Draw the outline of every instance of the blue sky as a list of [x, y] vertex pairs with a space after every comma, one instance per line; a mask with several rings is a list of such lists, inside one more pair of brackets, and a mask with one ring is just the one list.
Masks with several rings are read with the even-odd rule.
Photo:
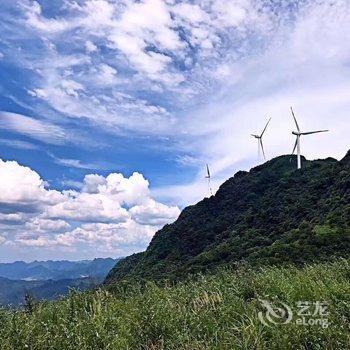
[[268, 117], [273, 118], [264, 140], [268, 158], [291, 152], [294, 140], [291, 132], [294, 127], [288, 107], [293, 106], [304, 130], [331, 128], [331, 133], [304, 138], [301, 151], [310, 159], [330, 156], [341, 158], [348, 148], [350, 93], [350, 5], [347, 0], [325, 1], [218, 0], [174, 1], [92, 0], [18, 1], [2, 0], [0, 16], [0, 174], [2, 179], [0, 198], [0, 260], [79, 259], [101, 256], [123, 256], [145, 248], [155, 231], [168, 222], [174, 221], [183, 207], [196, 202], [208, 194], [204, 177], [205, 163], [210, 163], [214, 190], [237, 171], [257, 165], [257, 145], [250, 135], [262, 129]]

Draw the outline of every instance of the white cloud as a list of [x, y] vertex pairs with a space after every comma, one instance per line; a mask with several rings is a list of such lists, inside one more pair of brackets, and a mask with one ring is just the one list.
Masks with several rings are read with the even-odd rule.
[[141, 205], [137, 205], [131, 208], [129, 212], [130, 212], [132, 218], [138, 223], [142, 225], [162, 226], [171, 221], [175, 217], [179, 216], [179, 209], [176, 207], [170, 207], [163, 204], [159, 203], [152, 199], [148, 199], [147, 202]]
[[116, 81], [117, 70], [112, 67], [109, 65], [103, 63], [99, 66], [98, 73], [99, 78], [101, 81], [101, 83], [106, 84], [106, 85], [115, 83]]
[[78, 95], [79, 91], [83, 91], [84, 90], [84, 86], [76, 81], [67, 79], [68, 80], [63, 80], [60, 85], [61, 89], [63, 90], [69, 95], [76, 97], [78, 97]]
[[65, 200], [49, 207], [45, 211], [43, 215], [48, 218], [52, 218], [85, 222], [99, 222], [104, 223], [115, 222], [122, 223], [135, 216], [137, 222], [143, 221], [143, 223], [154, 225], [159, 225], [176, 217], [180, 213], [177, 207], [169, 207], [156, 202], [150, 198], [148, 181], [139, 173], [135, 173], [128, 178], [124, 178], [122, 174], [112, 173], [105, 178], [99, 175], [86, 175], [82, 192], [70, 191], [65, 191]]
[[57, 249], [79, 249], [89, 249], [93, 246], [99, 251], [112, 251], [116, 249], [121, 253], [125, 247], [127, 252], [139, 250], [145, 247], [155, 232], [164, 224], [175, 220], [179, 214], [179, 209], [156, 202], [150, 195], [149, 184], [140, 173], [134, 173], [127, 179], [121, 174], [113, 173], [105, 177], [95, 174], [86, 175], [81, 191], [68, 190], [62, 192], [46, 188], [46, 184], [36, 172], [13, 161], [6, 161], [0, 160], [0, 216], [1, 228], [8, 233], [8, 241], [15, 245], [42, 248], [57, 247]]
[[113, 224], [97, 223], [85, 224], [74, 230], [58, 236], [57, 239], [57, 243], [68, 246], [78, 243], [82, 243], [93, 246], [98, 250], [105, 249], [108, 251], [113, 251], [118, 247], [134, 245], [137, 246], [146, 246], [154, 234], [154, 228], [149, 226], [138, 224], [132, 220], [127, 220], [126, 222]]
[[241, 0], [228, 2], [223, 0], [214, 0], [212, 6], [212, 11], [214, 12], [218, 26], [229, 27], [238, 27], [247, 19], [248, 15], [256, 14], [256, 8], [252, 7], [252, 2], [249, 0]]
[[70, 225], [66, 222], [62, 220], [56, 220], [44, 219], [37, 217], [35, 217], [25, 223], [25, 227], [31, 232], [58, 232], [65, 231], [69, 229], [70, 229]]
[[36, 29], [46, 33], [53, 33], [65, 31], [72, 27], [70, 23], [64, 20], [51, 19], [47, 19], [42, 16], [42, 10], [40, 5], [36, 0], [31, 2], [25, 2], [21, 5], [26, 9], [26, 15], [28, 23], [29, 24]]
[[203, 160], [189, 155], [184, 155], [178, 156], [176, 160], [179, 165], [186, 167], [195, 167], [202, 166], [206, 163]]
[[99, 192], [99, 187], [103, 185], [106, 185], [106, 179], [102, 175], [94, 174], [90, 174], [85, 176], [84, 181], [82, 192], [90, 193], [91, 194], [95, 194]]
[[142, 40], [143, 40], [144, 44], [149, 43], [158, 44], [161, 49], [170, 50], [177, 50], [184, 47], [184, 43], [180, 39], [178, 33], [172, 28], [173, 24], [170, 13], [170, 10], [166, 2], [159, 0], [146, 0], [142, 2], [133, 2], [125, 10], [117, 24], [117, 28], [125, 33], [129, 33], [133, 37], [137, 37]]
[[91, 1], [86, 1], [84, 6], [79, 8], [85, 16], [85, 18], [83, 22], [84, 26], [89, 27], [94, 31], [99, 31], [101, 27], [107, 26], [112, 24], [115, 8], [111, 2], [103, 0], [93, 0]]
[[35, 145], [29, 142], [20, 140], [6, 139], [1, 139], [0, 142], [0, 144], [4, 145], [8, 147], [16, 148], [26, 150], [35, 150], [39, 148]]
[[0, 221], [3, 222], [20, 222], [18, 223], [24, 222], [27, 216], [25, 213], [18, 213], [14, 212], [9, 214], [0, 213]]
[[85, 164], [80, 161], [81, 160], [71, 159], [55, 158], [55, 162], [60, 165], [66, 166], [67, 167], [71, 167], [81, 169], [96, 169], [96, 166], [92, 164]]
[[148, 180], [147, 182], [140, 173], [135, 173], [128, 178], [124, 178], [122, 174], [112, 173], [105, 178], [98, 175], [86, 175], [82, 192], [70, 191], [65, 191], [65, 200], [55, 205], [49, 207], [44, 211], [44, 216], [50, 218], [88, 222], [100, 222], [104, 223], [113, 222], [126, 222], [133, 214], [127, 209], [136, 205], [143, 205], [144, 216], [148, 214], [149, 220], [162, 218], [164, 222], [171, 218], [175, 218], [179, 213], [177, 208], [158, 205], [157, 209], [153, 207], [157, 204], [149, 198]]
[[[215, 68], [217, 60], [226, 60], [225, 52], [229, 53], [227, 42], [233, 42], [240, 51], [242, 35], [249, 22], [259, 34], [266, 28], [259, 27], [256, 22], [261, 22], [261, 14], [257, 17], [250, 0], [243, 0], [226, 3], [220, 0], [206, 1], [198, 1], [194, 4], [185, 1], [179, 2], [156, 0], [110, 2], [102, 0], [86, 0], [81, 2], [65, 1], [63, 7], [65, 15], [48, 16], [37, 1], [27, 1], [21, 6], [27, 26], [34, 37], [45, 45], [44, 55], [23, 55], [21, 64], [41, 74], [28, 93], [47, 103], [62, 114], [77, 118], [87, 118], [104, 128], [112, 126], [117, 133], [122, 127], [131, 132], [152, 132], [173, 133], [173, 123], [168, 122], [176, 120], [175, 115], [169, 112], [153, 114], [160, 122], [155, 123], [150, 115], [145, 113], [138, 99], [139, 91], [157, 90], [170, 94], [174, 104], [191, 99], [191, 94], [198, 94], [205, 87], [207, 78], [199, 70], [206, 66]], [[114, 99], [116, 93], [130, 90], [134, 90], [129, 99]], [[61, 45], [70, 35], [75, 38], [71, 45]], [[236, 34], [229, 32], [232, 28], [236, 30]], [[89, 55], [98, 51], [98, 55]], [[228, 8], [231, 15], [226, 14]]]
[[52, 205], [57, 203], [63, 199], [63, 195], [57, 191], [53, 190], [47, 190], [45, 187], [46, 184], [36, 172], [27, 167], [22, 166], [14, 161], [4, 161], [0, 159], [0, 204], [12, 204], [33, 206], [32, 210], [40, 210], [40, 207], [47, 205]]
[[0, 245], [4, 244], [6, 242], [6, 238], [0, 235]]
[[18, 244], [23, 246], [30, 247], [47, 248], [56, 245], [56, 241], [44, 236], [38, 236], [34, 238], [19, 238], [15, 240], [15, 244]]
[[172, 12], [180, 17], [185, 20], [193, 24], [199, 23], [202, 22], [209, 22], [210, 20], [209, 14], [203, 10], [200, 6], [196, 4], [194, 5], [187, 3], [182, 2], [184, 3], [179, 3], [174, 6], [173, 5]]
[[48, 153], [53, 159], [56, 164], [61, 165], [65, 167], [81, 169], [90, 169], [96, 170], [96, 169], [100, 170], [109, 169], [111, 168], [111, 166], [106, 164], [91, 163], [87, 163], [83, 162], [82, 161], [77, 159], [59, 158], [55, 156], [50, 153]]
[[68, 138], [66, 132], [60, 127], [45, 121], [40, 120], [19, 114], [1, 111], [0, 112], [0, 128], [13, 131], [30, 137], [41, 141], [46, 143], [57, 144], [61, 144], [65, 142]]
[[87, 52], [90, 53], [97, 52], [98, 50], [97, 46], [91, 41], [89, 40], [88, 39], [85, 43], [85, 47]]
[[98, 186], [98, 192], [103, 195], [112, 196], [116, 198], [119, 203], [125, 204], [130, 207], [130, 206], [144, 203], [144, 202], [149, 196], [149, 182], [144, 178], [142, 174], [135, 172], [128, 178], [125, 178], [122, 174], [114, 173], [107, 175], [105, 183]]
[[93, 222], [124, 222], [129, 216], [127, 209], [121, 207], [119, 203], [114, 201], [112, 197], [106, 196], [99, 194], [92, 194], [71, 192], [66, 194], [66, 198], [64, 202], [59, 203], [46, 209], [44, 216], [50, 218], [69, 220]]
[[[230, 33], [223, 32], [229, 25], [242, 29], [246, 23], [245, 19], [228, 24], [223, 17], [225, 13], [223, 3], [218, 0], [212, 1], [198, 1], [195, 5], [184, 2], [179, 3], [156, 0], [109, 2], [102, 0], [86, 0], [81, 2], [65, 1], [64, 15], [48, 16], [37, 1], [27, 1], [21, 6], [25, 18], [25, 22], [32, 35], [44, 45], [44, 51], [38, 55], [22, 55], [21, 64], [39, 74], [28, 93], [46, 103], [65, 116], [90, 119], [102, 128], [111, 127], [116, 133], [125, 127], [129, 132], [158, 133], [173, 133], [173, 121], [177, 121], [174, 115], [162, 106], [150, 106], [166, 112], [147, 114], [138, 97], [140, 91], [146, 91], [150, 89], [167, 92], [172, 95], [172, 104], [176, 104], [179, 100], [190, 99], [189, 90], [196, 95], [203, 87], [203, 78], [195, 71], [203, 65], [211, 64], [208, 59], [218, 60], [221, 55], [220, 49], [227, 50], [222, 39]], [[232, 11], [236, 17], [248, 17], [238, 14], [251, 9], [250, 1], [237, 1]], [[128, 98], [121, 98], [120, 91], [134, 90]], [[75, 38], [71, 45], [61, 45], [70, 35]], [[188, 69], [179, 69], [183, 63]], [[189, 61], [197, 63], [193, 68]], [[153, 118], [162, 119], [155, 123]], [[90, 55], [96, 51], [99, 55]], [[114, 98], [117, 93], [120, 99]]]

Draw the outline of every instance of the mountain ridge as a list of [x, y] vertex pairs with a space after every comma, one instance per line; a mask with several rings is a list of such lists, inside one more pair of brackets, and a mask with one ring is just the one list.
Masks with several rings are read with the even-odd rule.
[[98, 258], [91, 260], [75, 261], [61, 260], [55, 261], [51, 260], [45, 261], [35, 261], [28, 263], [23, 261], [19, 261], [12, 263], [4, 263], [0, 264], [0, 305], [8, 305], [17, 306], [24, 303], [24, 296], [28, 293], [36, 300], [52, 300], [68, 294], [70, 289], [84, 290], [93, 288], [102, 282], [111, 268], [115, 265], [118, 259], [106, 258]]
[[71, 261], [65, 260], [54, 260], [26, 262], [22, 261], [16, 261], [12, 263], [0, 263], [0, 277], [15, 280], [47, 280], [51, 279], [53, 280], [70, 279], [86, 277], [93, 277], [104, 278], [108, 272], [116, 263], [120, 259], [104, 258], [96, 258], [92, 260]]
[[[188, 274], [209, 270], [223, 264], [231, 264], [245, 259], [253, 263], [280, 263], [287, 262], [302, 263], [310, 261], [326, 259], [331, 256], [341, 255], [348, 256], [350, 251], [350, 233], [349, 229], [350, 217], [350, 150], [340, 162], [330, 157], [322, 160], [309, 161], [302, 157], [303, 167], [300, 171], [296, 169], [296, 156], [285, 155], [277, 157], [248, 171], [240, 171], [222, 184], [216, 194], [184, 209], [174, 224], [166, 225], [156, 233], [145, 252], [135, 254], [122, 260], [107, 276], [105, 283], [109, 284], [126, 279], [147, 279], [180, 278]], [[298, 250], [303, 251], [302, 257], [298, 256]]]
[[94, 278], [88, 277], [84, 278], [53, 280], [52, 279], [46, 280], [37, 280], [33, 281], [15, 280], [0, 277], [0, 306], [17, 306], [25, 304], [25, 295], [29, 295], [36, 300], [54, 300], [59, 298], [68, 294], [71, 289], [82, 291], [98, 286], [103, 280], [103, 278]]

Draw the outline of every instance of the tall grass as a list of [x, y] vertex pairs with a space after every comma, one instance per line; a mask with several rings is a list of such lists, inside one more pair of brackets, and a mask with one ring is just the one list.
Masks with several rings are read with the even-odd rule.
[[[79, 294], [72, 292], [70, 296], [60, 301], [39, 303], [34, 308], [12, 311], [4, 309], [0, 311], [0, 349], [32, 349], [69, 349], [76, 350], [89, 349], [93, 350], [102, 349], [181, 349], [185, 350], [220, 349], [338, 349], [350, 349], [350, 261], [342, 260], [337, 262], [309, 266], [302, 269], [273, 267], [256, 270], [244, 266], [235, 271], [231, 270], [222, 270], [212, 275], [198, 276], [196, 280], [160, 287], [150, 282], [145, 286], [138, 285], [117, 287]], [[316, 301], [327, 302], [329, 306], [328, 327], [298, 325], [294, 323], [266, 326], [259, 321], [258, 312], [265, 311], [259, 300], [282, 301], [291, 307], [298, 301]]]

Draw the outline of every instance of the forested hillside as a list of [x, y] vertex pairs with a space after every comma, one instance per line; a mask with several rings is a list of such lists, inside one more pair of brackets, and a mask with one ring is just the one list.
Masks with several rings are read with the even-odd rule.
[[303, 169], [296, 171], [296, 158], [289, 156], [280, 156], [247, 172], [241, 171], [222, 185], [215, 195], [185, 209], [175, 223], [166, 226], [155, 234], [146, 252], [133, 255], [121, 261], [107, 276], [106, 284], [126, 279], [145, 279], [180, 278], [192, 273], [207, 271], [221, 265], [228, 265], [245, 259], [252, 264], [275, 264], [294, 263], [298, 264], [337, 257], [346, 257], [350, 255], [350, 151], [346, 156], [340, 161], [330, 158], [323, 160], [308, 161], [303, 158]]

